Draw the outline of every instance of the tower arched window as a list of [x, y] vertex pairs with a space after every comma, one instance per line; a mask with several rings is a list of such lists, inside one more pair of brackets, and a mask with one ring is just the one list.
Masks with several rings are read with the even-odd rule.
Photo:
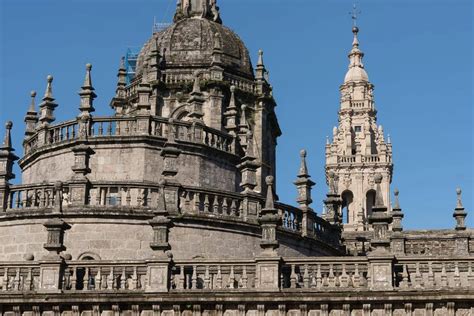
[[375, 205], [376, 193], [376, 191], [372, 189], [366, 192], [366, 212], [367, 212], [366, 216], [370, 216], [372, 214], [372, 210]]
[[343, 223], [351, 223], [352, 221], [354, 209], [353, 211], [354, 204], [353, 206], [354, 194], [349, 190], [345, 190], [341, 195], [342, 201], [342, 219]]

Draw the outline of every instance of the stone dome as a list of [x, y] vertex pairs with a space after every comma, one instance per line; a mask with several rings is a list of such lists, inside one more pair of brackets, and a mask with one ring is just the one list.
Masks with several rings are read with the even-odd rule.
[[160, 51], [164, 56], [166, 63], [166, 69], [199, 69], [211, 67], [212, 57], [212, 53], [217, 40], [219, 40], [222, 47], [222, 63], [225, 71], [252, 79], [254, 78], [253, 70], [248, 51], [241, 39], [230, 29], [220, 24], [210, 20], [202, 18], [187, 18], [178, 21], [163, 31], [155, 33], [144, 45], [138, 57], [137, 64], [136, 73], [141, 74], [144, 66], [147, 63], [146, 58], [152, 50], [152, 41], [156, 40]]

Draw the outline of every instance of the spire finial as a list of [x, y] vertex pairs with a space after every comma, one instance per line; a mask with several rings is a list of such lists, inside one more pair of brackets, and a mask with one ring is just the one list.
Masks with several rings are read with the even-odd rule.
[[303, 150], [300, 151], [300, 154], [301, 162], [298, 177], [306, 177], [310, 176], [308, 174], [307, 164], [306, 161], [307, 151], [303, 149]]
[[11, 143], [11, 131], [13, 124], [11, 121], [7, 121], [5, 125], [6, 130], [5, 131], [5, 135], [3, 144], [3, 148], [6, 149], [10, 149], [12, 148]]
[[358, 9], [356, 4], [354, 2], [353, 6], [352, 11], [348, 13], [351, 14], [351, 17], [353, 21], [353, 32], [356, 28], [357, 30], [356, 32], [358, 32], [357, 24], [357, 19], [358, 21], [359, 16], [362, 12], [359, 10]]
[[261, 49], [259, 49], [258, 54], [258, 59], [257, 66], [264, 66], [263, 57], [263, 50]]
[[92, 85], [91, 72], [92, 66], [89, 62], [86, 65], [86, 73], [85, 77], [84, 82], [79, 93], [80, 99], [81, 99], [80, 104], [79, 110], [81, 111], [81, 117], [86, 117], [90, 116], [90, 113], [95, 111], [93, 104], [94, 100], [97, 96], [94, 91], [95, 90]]
[[384, 203], [382, 195], [381, 183], [383, 179], [383, 176], [379, 173], [375, 175], [374, 179], [377, 186], [376, 187], [376, 197], [375, 206], [379, 207], [383, 207], [384, 205]]
[[52, 87], [53, 77], [52, 75], [48, 75], [47, 78], [47, 85], [43, 99], [44, 101], [47, 97], [49, 99], [53, 99], [52, 92]]
[[83, 85], [83, 88], [92, 88], [93, 90], [92, 85], [91, 74], [92, 64], [88, 63], [86, 65], [86, 73]]
[[43, 124], [48, 124], [54, 121], [55, 120], [54, 115], [54, 110], [57, 106], [58, 105], [54, 102], [55, 100], [53, 96], [52, 89], [53, 76], [48, 74], [47, 79], [47, 85], [44, 96], [42, 100], [42, 102], [39, 107], [40, 108], [40, 112], [41, 114], [39, 119], [42, 123]]
[[28, 112], [35, 112], [35, 98], [37, 94], [36, 91], [31, 91], [30, 95], [31, 97], [31, 101], [30, 106]]
[[395, 199], [393, 209], [401, 209], [399, 201], [399, 190], [397, 189], [395, 189], [394, 192]]
[[267, 190], [266, 201], [265, 205], [265, 209], [270, 210], [270, 209], [274, 209], [274, 197], [273, 193], [274, 177], [272, 176], [267, 176], [266, 178]]
[[457, 195], [457, 199], [456, 208], [460, 209], [463, 208], [462, 199], [462, 192], [461, 188], [457, 188], [456, 191]]

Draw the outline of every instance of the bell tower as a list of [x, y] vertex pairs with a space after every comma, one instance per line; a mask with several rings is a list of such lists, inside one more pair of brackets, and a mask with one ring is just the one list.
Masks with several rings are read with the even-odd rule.
[[338, 126], [333, 128], [332, 143], [328, 138], [326, 146], [326, 177], [329, 184], [329, 175], [333, 173], [337, 186], [337, 192], [343, 201], [339, 213], [345, 231], [360, 231], [369, 230], [368, 218], [375, 204], [376, 190], [376, 180], [381, 177], [381, 194], [385, 206], [390, 206], [390, 184], [392, 180], [393, 165], [392, 160], [392, 146], [389, 137], [385, 140], [383, 127], [377, 124], [377, 112], [374, 99], [374, 85], [370, 82], [363, 64], [364, 53], [360, 50], [358, 36], [359, 28], [354, 25], [353, 30], [354, 37], [351, 51], [348, 56], [350, 61], [348, 71], [340, 88], [341, 95]]

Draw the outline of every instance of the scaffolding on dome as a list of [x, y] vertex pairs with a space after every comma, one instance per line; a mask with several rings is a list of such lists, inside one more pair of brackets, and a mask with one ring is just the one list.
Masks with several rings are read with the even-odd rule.
[[135, 77], [135, 72], [137, 60], [139, 53], [139, 49], [137, 48], [133, 48], [129, 47], [126, 52], [125, 57], [125, 67], [127, 74], [127, 84], [129, 84], [131, 80]]

